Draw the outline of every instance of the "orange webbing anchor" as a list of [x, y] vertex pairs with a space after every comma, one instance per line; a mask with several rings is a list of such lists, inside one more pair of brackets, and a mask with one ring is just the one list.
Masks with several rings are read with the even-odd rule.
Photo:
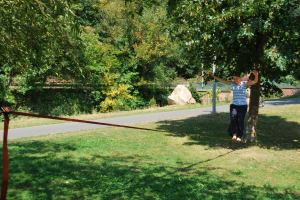
[[1, 107], [1, 111], [3, 112], [4, 118], [4, 127], [3, 138], [2, 157], [2, 163], [3, 167], [2, 172], [2, 179], [1, 196], [1, 200], [6, 200], [6, 196], [8, 187], [9, 173], [9, 164], [8, 151], [8, 147], [7, 143], [8, 137], [9, 119], [9, 113], [10, 111], [8, 107]]

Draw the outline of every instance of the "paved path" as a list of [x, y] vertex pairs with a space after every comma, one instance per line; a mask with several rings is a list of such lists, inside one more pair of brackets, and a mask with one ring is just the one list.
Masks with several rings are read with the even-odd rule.
[[[187, 118], [211, 113], [211, 107], [206, 108], [202, 108], [182, 110], [165, 112], [147, 113], [128, 116], [116, 117], [96, 120], [92, 120], [94, 121], [124, 125], [136, 124], [154, 122], [162, 121], [167, 120], [173, 120]], [[79, 123], [69, 122], [71, 123], [65, 123], [48, 125], [44, 125], [24, 128], [9, 129], [9, 139], [23, 138], [26, 137], [40, 136], [44, 135], [62, 133], [79, 131], [83, 130], [87, 130], [106, 127], [105, 126], [93, 125], [89, 124]], [[218, 112], [224, 112], [228, 110], [228, 106], [218, 106], [217, 109]], [[3, 132], [2, 130], [0, 138], [2, 139]]]
[[[167, 120], [173, 120], [186, 118], [193, 117], [201, 115], [210, 114], [211, 112], [211, 107], [206, 108], [202, 108], [182, 110], [165, 112], [147, 113], [129, 116], [118, 117], [96, 120], [94, 121], [126, 125], [144, 123], [155, 122]], [[25, 128], [9, 129], [9, 139], [13, 139], [27, 137], [40, 136], [44, 135], [62, 133], [79, 131], [83, 130], [87, 130], [106, 127], [104, 126], [94, 125], [79, 123], [64, 123], [60, 124], [56, 124], [37, 126]], [[271, 106], [283, 105], [294, 104], [300, 104], [300, 98], [295, 98], [291, 99], [285, 99], [270, 101], [265, 102], [266, 107]], [[227, 105], [223, 106], [217, 106], [217, 112], [228, 112], [230, 106]], [[3, 132], [2, 130], [0, 136], [2, 139]]]
[[268, 106], [272, 106], [285, 105], [296, 104], [300, 104], [300, 97], [296, 98], [292, 98], [284, 99], [280, 99], [269, 101], [265, 101], [265, 105]]

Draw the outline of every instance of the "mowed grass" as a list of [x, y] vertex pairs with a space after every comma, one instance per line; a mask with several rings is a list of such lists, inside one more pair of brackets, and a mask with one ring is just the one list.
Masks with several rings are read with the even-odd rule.
[[145, 127], [159, 129], [159, 132], [155, 132], [116, 128], [97, 129], [92, 131], [87, 131], [12, 141], [9, 142], [10, 164], [10, 178], [8, 199], [108, 199], [176, 199], [180, 200], [187, 199], [229, 199], [300, 199], [300, 104], [262, 109], [259, 117], [258, 134], [258, 143], [250, 145], [232, 143], [227, 135], [226, 130], [228, 123], [228, 114], [207, 115], [186, 119], [139, 125]]

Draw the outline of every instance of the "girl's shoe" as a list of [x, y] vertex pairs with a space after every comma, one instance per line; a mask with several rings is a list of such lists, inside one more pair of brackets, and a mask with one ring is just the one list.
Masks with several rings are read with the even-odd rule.
[[237, 137], [236, 140], [237, 142], [241, 142], [242, 141], [241, 138]]
[[233, 141], [237, 140], [237, 136], [235, 135], [233, 135], [232, 140], [235, 140]]

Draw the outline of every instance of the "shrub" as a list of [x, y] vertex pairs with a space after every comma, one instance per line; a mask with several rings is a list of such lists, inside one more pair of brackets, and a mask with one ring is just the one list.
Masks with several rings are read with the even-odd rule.
[[201, 98], [197, 91], [195, 86], [190, 82], [189, 83], [188, 89], [190, 90], [190, 91], [192, 95], [192, 96], [196, 101], [197, 102], [201, 103], [200, 102], [200, 98]]

